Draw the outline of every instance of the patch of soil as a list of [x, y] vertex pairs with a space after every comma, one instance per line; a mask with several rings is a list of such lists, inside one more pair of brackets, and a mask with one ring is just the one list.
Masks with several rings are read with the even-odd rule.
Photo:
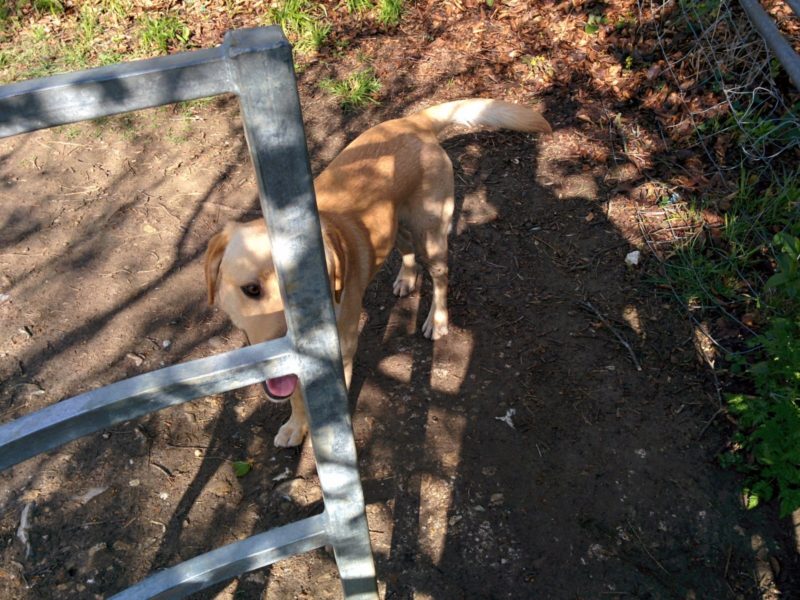
[[[372, 124], [439, 101], [476, 94], [539, 103], [556, 131], [542, 140], [518, 134], [450, 131], [443, 142], [456, 168], [457, 208], [451, 240], [451, 333], [433, 345], [418, 333], [431, 299], [428, 280], [409, 298], [395, 299], [390, 285], [399, 261], [394, 256], [368, 291], [350, 400], [381, 591], [385, 598], [786, 598], [800, 595], [798, 555], [789, 522], [776, 518], [774, 507], [745, 512], [738, 497], [739, 481], [715, 463], [726, 434], [717, 391], [695, 354], [691, 325], [661, 296], [643, 268], [625, 266], [625, 254], [641, 245], [634, 217], [640, 199], [629, 192], [643, 174], [621, 150], [620, 139], [601, 118], [583, 118], [585, 106], [604, 102], [621, 120], [657, 137], [647, 118], [623, 98], [600, 94], [583, 71], [556, 74], [553, 85], [488, 51], [489, 43], [518, 39], [528, 53], [552, 44], [549, 61], [567, 64], [571, 55], [566, 32], [491, 17], [490, 11], [442, 11], [409, 17], [407, 31], [353, 40], [347, 59], [311, 62], [299, 82], [315, 173], [356, 134]], [[167, 108], [0, 141], [0, 292], [0, 417], [4, 422], [114, 380], [243, 345], [244, 337], [205, 304], [201, 259], [206, 242], [225, 222], [258, 216], [255, 188], [234, 100], [225, 97], [200, 108]], [[279, 452], [271, 443], [289, 408], [269, 403], [257, 386], [199, 400], [84, 438], [0, 474], [0, 596], [19, 598], [103, 598], [166, 566], [322, 509], [310, 446]], [[334, 559], [321, 549], [239, 578], [198, 596], [211, 598], [340, 598]], [[380, 106], [347, 115], [315, 85], [362, 51], [386, 85]], [[237, 479], [231, 462], [251, 460], [254, 470]], [[29, 550], [17, 535], [22, 515], [27, 510]]]

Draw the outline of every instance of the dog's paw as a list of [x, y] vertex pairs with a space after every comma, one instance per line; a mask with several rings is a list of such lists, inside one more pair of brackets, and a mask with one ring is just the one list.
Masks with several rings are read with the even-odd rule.
[[281, 426], [277, 434], [274, 439], [274, 443], [276, 447], [294, 447], [301, 444], [308, 430], [307, 422], [289, 418], [291, 419]]
[[417, 274], [416, 269], [407, 271], [403, 268], [398, 274], [393, 286], [393, 293], [399, 297], [405, 297], [415, 290]]
[[432, 308], [422, 328], [423, 334], [426, 338], [434, 340], [440, 339], [448, 333], [448, 315], [446, 311], [436, 311]]

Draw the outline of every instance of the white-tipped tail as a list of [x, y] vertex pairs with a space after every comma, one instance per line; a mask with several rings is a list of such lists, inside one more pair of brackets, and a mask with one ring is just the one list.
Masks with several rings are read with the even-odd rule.
[[458, 124], [470, 127], [477, 127], [481, 126], [525, 132], [551, 133], [552, 129], [546, 119], [538, 112], [527, 106], [497, 100], [476, 98], [455, 101], [437, 105], [426, 109], [410, 117], [411, 119], [428, 121], [432, 129], [436, 132], [451, 124]]

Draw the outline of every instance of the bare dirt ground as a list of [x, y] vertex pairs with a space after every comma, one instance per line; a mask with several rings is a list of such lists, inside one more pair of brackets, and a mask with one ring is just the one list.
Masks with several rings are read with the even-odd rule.
[[[396, 256], [369, 289], [351, 399], [369, 523], [384, 598], [800, 598], [800, 567], [791, 523], [777, 518], [774, 506], [745, 512], [738, 497], [739, 481], [715, 463], [725, 439], [716, 389], [696, 356], [693, 330], [647, 275], [649, 263], [629, 269], [624, 255], [641, 245], [633, 217], [645, 175], [604, 120], [587, 117], [589, 109], [610, 111], [623, 125], [657, 138], [640, 106], [601, 91], [590, 73], [569, 62], [574, 51], [553, 30], [526, 34], [528, 47], [547, 52], [558, 73], [538, 78], [502, 58], [501, 42], [522, 35], [507, 23], [477, 10], [427, 19], [379, 40], [367, 34], [352, 41], [349, 56], [366, 57], [384, 83], [380, 105], [349, 115], [316, 86], [321, 78], [353, 68], [353, 58], [326, 55], [303, 70], [299, 81], [314, 172], [319, 172], [348, 140], [373, 123], [440, 101], [477, 94], [539, 104], [555, 128], [549, 139], [504, 133], [451, 131], [443, 142], [455, 165], [458, 207], [451, 242], [451, 334], [433, 344], [418, 333], [430, 299], [428, 287], [401, 301], [390, 294]], [[258, 216], [255, 189], [235, 102], [227, 97], [190, 108], [167, 108], [0, 141], [0, 418], [4, 422], [114, 380], [240, 346], [244, 337], [205, 304], [201, 259], [207, 240], [227, 221]], [[254, 387], [198, 400], [83, 439], [0, 474], [0, 597], [17, 598], [104, 598], [157, 570], [227, 543], [322, 510], [311, 450], [277, 451], [271, 441], [289, 408], [272, 404]], [[341, 594], [333, 558], [321, 550], [258, 571], [199, 595], [205, 598], [340, 598]], [[26, 506], [30, 522], [30, 553], [16, 535]], [[252, 460], [253, 471], [237, 479], [231, 461]], [[629, 340], [631, 353], [613, 335], [612, 328]]]

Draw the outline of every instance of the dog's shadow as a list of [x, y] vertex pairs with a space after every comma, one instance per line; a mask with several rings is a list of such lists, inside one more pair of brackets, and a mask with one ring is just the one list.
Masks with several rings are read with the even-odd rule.
[[[386, 597], [407, 597], [412, 589], [396, 575], [422, 563], [435, 570], [440, 568], [428, 559], [421, 545], [428, 534], [421, 523], [430, 508], [423, 505], [426, 485], [431, 481], [451, 478], [453, 474], [437, 465], [439, 448], [433, 448], [441, 414], [460, 402], [460, 392], [475, 393], [468, 382], [476, 377], [471, 348], [459, 344], [464, 335], [452, 334], [434, 343], [422, 336], [421, 328], [431, 304], [432, 282], [424, 267], [420, 265], [416, 291], [404, 299], [392, 295], [392, 284], [401, 264], [399, 253], [394, 251], [365, 294], [363, 308], [366, 319], [360, 335], [350, 392], [350, 406], [356, 426], [362, 477], [367, 502], [391, 506], [392, 533], [388, 550], [375, 552], [379, 573], [387, 582]], [[453, 162], [455, 177], [455, 210], [448, 245], [450, 323], [468, 336], [479, 326], [472, 301], [466, 299], [475, 282], [467, 279], [480, 276], [483, 269], [473, 247], [474, 238], [482, 238], [480, 229], [493, 226], [491, 212], [500, 221], [513, 218], [510, 209], [490, 190], [493, 177], [503, 176], [497, 171], [509, 157], [524, 156], [527, 164], [535, 164], [538, 143], [535, 137], [523, 134], [500, 132], [479, 132], [448, 137], [442, 144]], [[463, 373], [462, 387], [458, 392], [438, 390], [432, 383], [439, 365], [450, 364]], [[390, 475], [377, 476], [372, 472], [377, 455], [390, 458], [390, 463], [379, 470]], [[382, 422], [362, 432], [359, 426], [365, 413]], [[515, 182], [515, 186], [535, 186], [535, 172], [531, 171], [526, 181]], [[461, 455], [479, 454], [479, 449], [466, 448], [467, 441]], [[474, 204], [485, 205], [476, 212]], [[475, 194], [486, 198], [476, 201]]]

